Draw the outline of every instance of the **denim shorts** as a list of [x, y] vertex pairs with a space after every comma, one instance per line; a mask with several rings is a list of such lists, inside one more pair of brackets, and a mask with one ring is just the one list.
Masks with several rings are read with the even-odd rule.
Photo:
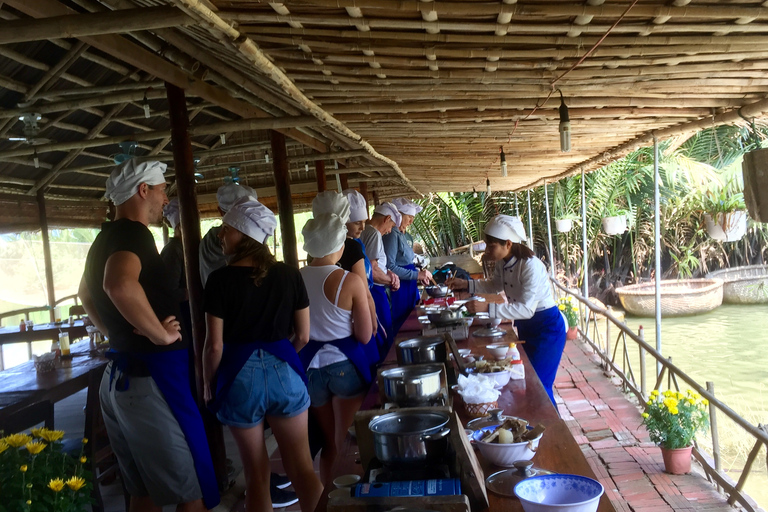
[[249, 428], [259, 425], [266, 416], [293, 417], [308, 409], [310, 402], [306, 386], [303, 380], [289, 364], [266, 351], [259, 349], [252, 354], [234, 380], [228, 393], [217, 414], [219, 421], [225, 425], [243, 428]]
[[309, 394], [313, 408], [323, 406], [333, 395], [342, 398], [352, 398], [365, 391], [365, 382], [351, 361], [345, 360], [317, 369], [311, 368], [307, 371]]

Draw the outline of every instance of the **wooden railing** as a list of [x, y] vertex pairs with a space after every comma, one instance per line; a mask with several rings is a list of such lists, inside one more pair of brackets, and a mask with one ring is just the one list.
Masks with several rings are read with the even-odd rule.
[[[707, 382], [705, 388], [672, 363], [672, 357], [666, 358], [644, 341], [642, 327], [636, 334], [612, 314], [611, 310], [597, 305], [572, 290], [568, 289], [550, 277], [558, 296], [570, 295], [579, 302], [581, 325], [578, 329], [580, 338], [589, 344], [602, 361], [603, 367], [621, 378], [623, 389], [634, 394], [643, 405], [650, 399], [647, 388], [645, 359], [648, 354], [655, 359], [660, 368], [652, 389], [660, 392], [666, 378], [666, 389], [680, 391], [679, 381], [684, 382], [693, 390], [709, 401], [710, 429], [712, 445], [710, 455], [694, 442], [693, 454], [701, 464], [708, 478], [728, 499], [728, 504], [733, 505], [737, 502], [747, 510], [753, 512], [761, 510], [757, 504], [743, 492], [744, 485], [761, 448], [768, 445], [768, 428], [761, 424], [755, 425], [745, 419], [714, 395], [714, 382]], [[738, 481], [734, 483], [722, 470], [717, 418], [718, 412], [726, 415], [736, 425], [754, 439], [754, 445], [748, 456]], [[634, 341], [639, 357], [639, 381], [635, 373], [629, 354], [628, 339], [630, 347]], [[600, 331], [598, 314], [606, 319], [604, 336]], [[614, 344], [612, 329], [619, 329]], [[617, 356], [622, 361], [617, 364]]]

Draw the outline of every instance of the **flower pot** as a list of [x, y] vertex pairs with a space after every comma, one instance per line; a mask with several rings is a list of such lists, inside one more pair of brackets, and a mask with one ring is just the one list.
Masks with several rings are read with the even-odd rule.
[[619, 215], [617, 216], [606, 217], [602, 219], [602, 224], [604, 232], [609, 235], [618, 235], [624, 233], [627, 229], [627, 219], [626, 215]]
[[724, 242], [738, 241], [745, 235], [747, 227], [747, 215], [746, 211], [740, 210], [726, 213], [717, 213], [714, 219], [710, 214], [705, 214], [705, 221], [708, 233], [713, 239]]
[[577, 326], [573, 326], [568, 328], [566, 336], [567, 341], [568, 340], [576, 340], [578, 337], [578, 331]]
[[556, 219], [555, 222], [557, 231], [562, 233], [566, 233], [572, 230], [573, 224], [572, 219]]
[[665, 469], [667, 473], [679, 475], [689, 473], [691, 470], [691, 460], [692, 446], [678, 449], [668, 449], [661, 447], [662, 456], [664, 461]]

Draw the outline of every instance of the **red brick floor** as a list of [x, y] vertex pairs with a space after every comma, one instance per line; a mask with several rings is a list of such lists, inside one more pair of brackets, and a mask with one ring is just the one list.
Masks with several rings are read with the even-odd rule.
[[664, 472], [660, 450], [649, 439], [647, 432], [643, 426], [639, 408], [626, 397], [616, 383], [604, 373], [588, 345], [578, 341], [567, 343], [555, 385], [556, 399], [561, 416], [565, 420], [606, 492], [617, 512], [718, 510], [727, 511], [734, 510], [707, 480], [695, 472], [687, 475], [671, 475]]

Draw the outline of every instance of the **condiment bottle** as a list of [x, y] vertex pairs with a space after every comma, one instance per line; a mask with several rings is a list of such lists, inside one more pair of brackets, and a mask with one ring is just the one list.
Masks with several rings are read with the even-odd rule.
[[62, 357], [66, 357], [70, 356], [70, 347], [69, 332], [59, 332], [59, 341], [61, 352]]
[[51, 349], [50, 351], [56, 354], [56, 358], [58, 359], [61, 355], [60, 345], [58, 340], [53, 340], [55, 341], [52, 341]]
[[24, 332], [27, 330], [26, 327], [26, 323], [24, 319], [22, 318], [19, 325], [20, 332]]

